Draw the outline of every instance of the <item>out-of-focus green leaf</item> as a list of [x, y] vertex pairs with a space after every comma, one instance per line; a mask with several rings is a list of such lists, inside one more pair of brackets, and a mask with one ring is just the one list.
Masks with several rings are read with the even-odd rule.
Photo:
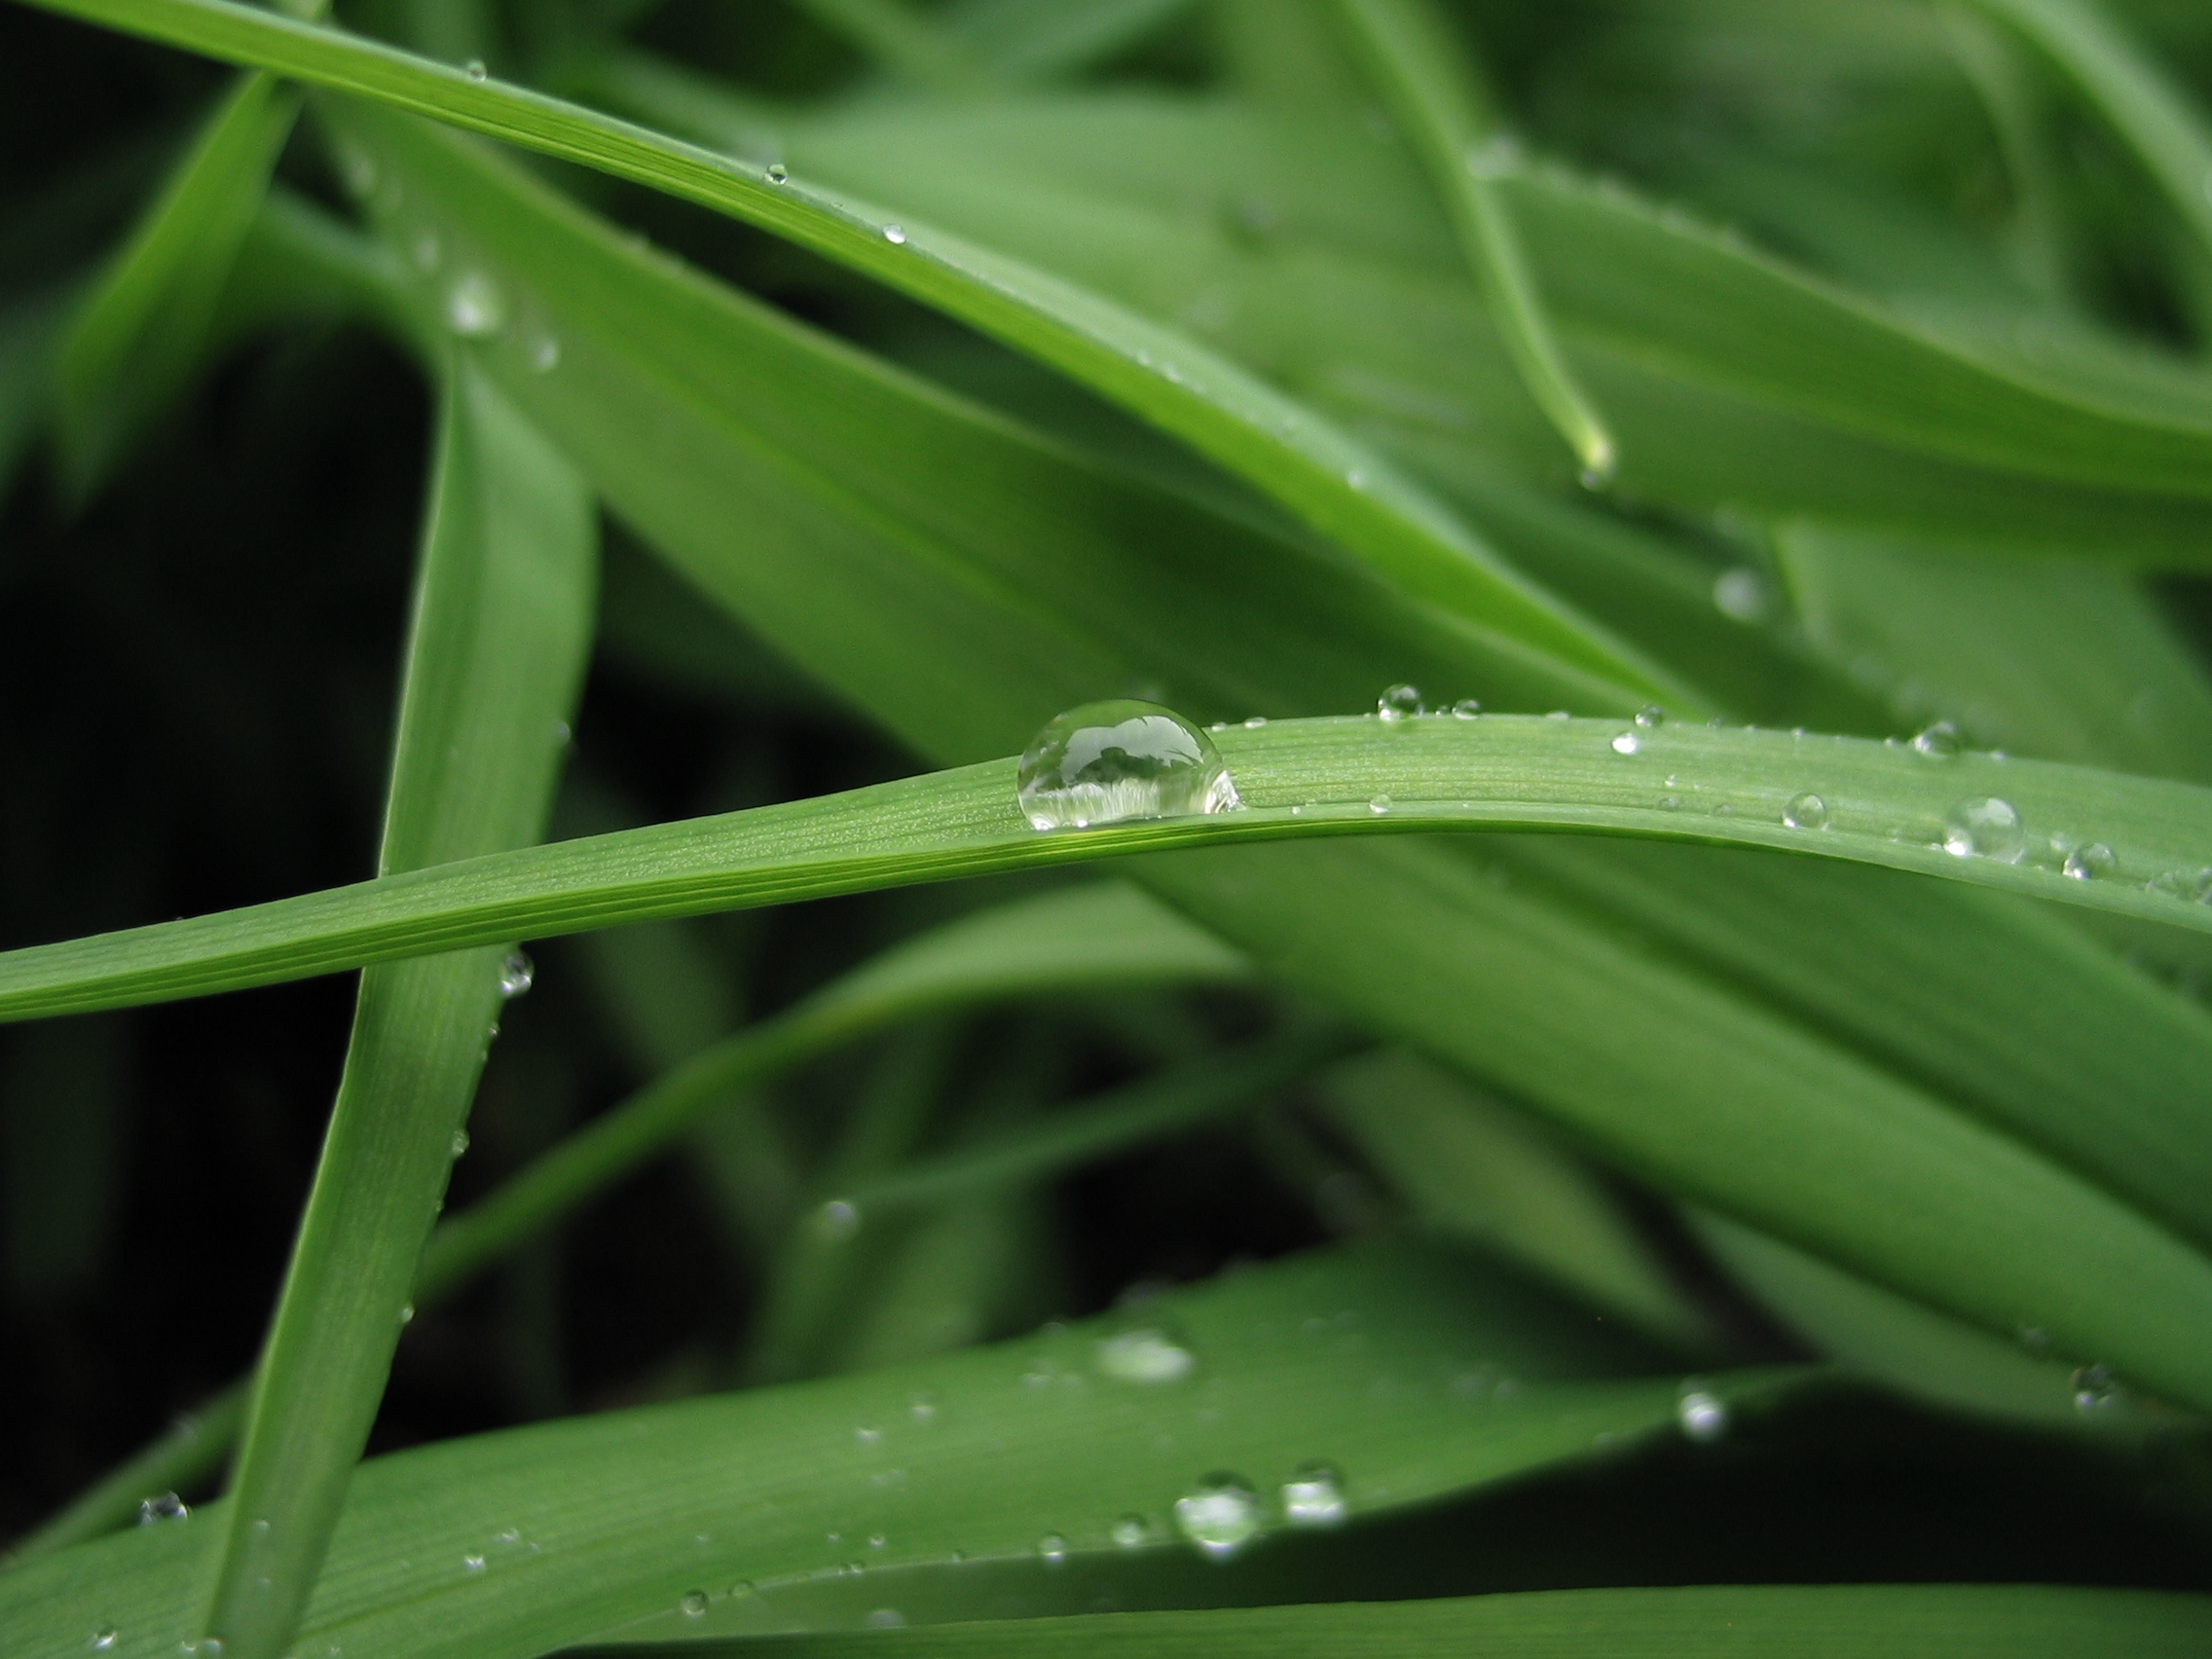
[[[1111, 1320], [857, 1376], [464, 1438], [369, 1462], [357, 1473], [298, 1651], [363, 1659], [520, 1659], [621, 1627], [626, 1636], [692, 1638], [722, 1632], [856, 1627], [871, 1609], [895, 1605], [915, 1621], [976, 1616], [986, 1605], [1040, 1613], [1078, 1610], [1109, 1592], [1130, 1607], [1278, 1599], [1313, 1585], [1311, 1552], [1300, 1552], [1279, 1493], [1311, 1457], [1333, 1462], [1349, 1524], [1584, 1456], [1601, 1435], [1622, 1443], [1674, 1431], [1678, 1379], [1645, 1374], [1637, 1346], [1450, 1254], [1403, 1245], [1296, 1258], [1151, 1304], [1146, 1325], [1194, 1358], [1187, 1376], [1149, 1384], [1114, 1376], [1100, 1342], [1128, 1329]], [[113, 1626], [117, 1659], [171, 1659], [218, 1508], [49, 1557], [0, 1578], [0, 1637], [19, 1659], [76, 1659], [95, 1628]], [[1258, 1542], [1228, 1567], [1202, 1558], [1174, 1530], [1174, 1502], [1216, 1470], [1252, 1482]], [[1718, 1400], [1742, 1402], [1791, 1374], [1739, 1373], [1704, 1383]], [[1117, 1523], [1142, 1519], [1135, 1544], [1115, 1541]]]
[[1038, 80], [1076, 71], [1129, 45], [1190, 8], [1190, 0], [966, 0], [943, 13], [943, 27], [996, 72], [1010, 80]]
[[[363, 977], [350, 1046], [320, 1161], [250, 1399], [206, 1632], [237, 1659], [269, 1659], [288, 1649], [379, 1402], [422, 1250], [445, 1190], [457, 1134], [473, 1096], [502, 990], [502, 950], [496, 946], [373, 969]], [[541, 830], [588, 648], [598, 537], [588, 495], [567, 464], [462, 356], [453, 366], [443, 413], [438, 473], [424, 540], [380, 866], [391, 873], [532, 841]]]

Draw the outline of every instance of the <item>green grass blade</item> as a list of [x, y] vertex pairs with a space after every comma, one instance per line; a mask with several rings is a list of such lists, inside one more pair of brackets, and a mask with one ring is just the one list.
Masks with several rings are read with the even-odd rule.
[[943, 28], [1000, 75], [1011, 80], [1030, 81], [1070, 74], [1123, 50], [1188, 8], [1191, 0], [967, 0], [943, 13]]
[[897, 288], [1053, 366], [1193, 445], [1419, 595], [1630, 692], [1664, 696], [1671, 689], [1646, 666], [1520, 578], [1428, 495], [1359, 444], [1219, 355], [1095, 294], [982, 247], [767, 171], [544, 95], [490, 81], [335, 30], [306, 26], [225, 0], [41, 0], [48, 8], [422, 114], [621, 176], [736, 216]]
[[1339, 0], [1337, 9], [1439, 195], [1523, 384], [1575, 454], [1586, 480], [1598, 484], [1611, 479], [1618, 462], [1614, 440], [1563, 353], [1522, 247], [1522, 235], [1493, 177], [1495, 147], [1510, 143], [1446, 21], [1427, 0]]
[[2212, 176], [2212, 133], [2187, 92], [2092, 0], [1969, 0], [1983, 12], [2012, 26], [2049, 56], [2122, 136], [2159, 185], [2171, 206], [2208, 251], [2212, 251], [2212, 201], [2205, 184]]
[[[355, 1478], [298, 1651], [355, 1659], [523, 1659], [621, 1627], [627, 1635], [683, 1639], [779, 1629], [850, 1629], [886, 1604], [918, 1619], [1080, 1610], [1109, 1592], [1127, 1605], [1180, 1605], [1309, 1595], [1317, 1561], [1288, 1527], [1275, 1493], [1303, 1460], [1324, 1456], [1339, 1467], [1349, 1526], [1589, 1456], [1600, 1434], [1629, 1445], [1676, 1433], [1678, 1377], [1654, 1373], [1637, 1346], [1451, 1251], [1394, 1243], [1285, 1259], [1151, 1303], [1148, 1316], [1197, 1360], [1190, 1376], [1148, 1385], [1102, 1374], [1097, 1343], [1124, 1325], [1113, 1318], [859, 1376], [586, 1417], [447, 1442], [364, 1463]], [[138, 1530], [0, 1574], [0, 1643], [14, 1659], [79, 1659], [94, 1627], [114, 1627], [116, 1659], [173, 1659], [207, 1524], [226, 1520], [217, 1505], [182, 1524]], [[1173, 1530], [1172, 1504], [1213, 1469], [1238, 1472], [1261, 1493], [1262, 1542], [1227, 1567], [1201, 1557]], [[1744, 1403], [1801, 1373], [1750, 1373], [1709, 1379], [1714, 1393]], [[1146, 1518], [1142, 1545], [1118, 1545], [1111, 1530], [1130, 1513]], [[1048, 1534], [1065, 1540], [1057, 1569], [1038, 1558]]]
[[[416, 1268], [449, 1175], [454, 1139], [473, 1096], [500, 992], [500, 952], [495, 947], [372, 970], [363, 977], [350, 1047], [318, 1170], [252, 1391], [206, 1632], [237, 1659], [271, 1659], [287, 1650], [380, 1400]], [[588, 496], [561, 460], [462, 359], [455, 365], [441, 421], [441, 446], [415, 606], [380, 866], [390, 872], [535, 840], [549, 805], [561, 749], [555, 727], [572, 711], [589, 641], [597, 533]]]
[[243, 1425], [248, 1387], [242, 1379], [173, 1423], [170, 1428], [34, 1530], [18, 1540], [3, 1565], [20, 1564], [128, 1526], [143, 1500], [169, 1492], [187, 1492], [221, 1467]]
[[140, 426], [179, 392], [198, 367], [231, 265], [256, 215], [277, 154], [290, 131], [299, 106], [298, 95], [267, 74], [247, 74], [223, 98], [169, 175], [157, 198], [83, 301], [61, 345], [57, 364], [57, 427], [63, 475], [74, 494], [88, 494]]
[[2210, 931], [2199, 875], [2212, 852], [2212, 791], [2183, 784], [1973, 754], [1938, 757], [1866, 740], [1697, 726], [1504, 716], [1442, 717], [1389, 725], [1365, 717], [1231, 728], [1217, 738], [1249, 810], [1039, 834], [1017, 813], [1011, 758], [803, 801], [498, 854], [229, 912], [0, 953], [0, 1021], [169, 1000], [509, 940], [988, 873], [1232, 842], [1448, 830], [1555, 830], [1709, 842], [1865, 863]]
[[1737, 1586], [1554, 1591], [1446, 1600], [1064, 1618], [885, 1634], [814, 1636], [702, 1646], [699, 1659], [988, 1659], [1001, 1654], [1051, 1659], [1412, 1659], [1479, 1653], [1486, 1659], [1547, 1659], [1603, 1654], [1608, 1659], [1687, 1659], [1721, 1653], [1739, 1659], [2184, 1659], [2212, 1640], [2212, 1598], [2166, 1593], [2031, 1586]]
[[988, 88], [993, 77], [946, 30], [903, 0], [799, 0], [806, 11], [891, 72], [918, 86], [945, 94], [971, 93]]

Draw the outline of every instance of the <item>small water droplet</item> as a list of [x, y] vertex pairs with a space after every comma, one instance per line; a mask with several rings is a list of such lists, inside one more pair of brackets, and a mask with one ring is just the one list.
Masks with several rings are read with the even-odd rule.
[[1454, 704], [1452, 712], [1456, 719], [1471, 720], [1478, 718], [1481, 712], [1481, 706], [1478, 700], [1473, 698], [1464, 698]]
[[1570, 712], [1564, 709], [1548, 711], [1544, 718], [1548, 719], [1565, 721], [1572, 719]]
[[510, 1526], [500, 1530], [495, 1536], [495, 1541], [502, 1545], [510, 1547], [521, 1544], [522, 1535], [519, 1528]]
[[1634, 731], [1623, 731], [1610, 739], [1610, 747], [1614, 753], [1625, 756], [1637, 755], [1642, 746], [1639, 737]]
[[765, 170], [768, 181], [777, 184], [788, 182], [789, 172], [784, 164], [774, 163], [769, 165]]
[[463, 1571], [469, 1574], [482, 1574], [486, 1569], [487, 1564], [485, 1555], [474, 1553], [463, 1555], [462, 1562]]
[[1664, 709], [1657, 705], [1646, 705], [1636, 713], [1634, 722], [1638, 727], [1645, 729], [1655, 729], [1664, 723], [1666, 718]]
[[1061, 1534], [1051, 1533], [1041, 1539], [1037, 1547], [1039, 1556], [1048, 1567], [1057, 1567], [1065, 1565], [1068, 1554], [1067, 1540]]
[[399, 1324], [404, 1327], [412, 1322], [416, 1315], [416, 1309], [411, 1301], [402, 1305], [399, 1314]]
[[686, 1592], [681, 1599], [680, 1605], [682, 1612], [687, 1618], [699, 1618], [706, 1614], [709, 1604], [709, 1598], [703, 1590], [694, 1589]]
[[108, 1651], [115, 1647], [119, 1639], [119, 1631], [113, 1625], [104, 1625], [95, 1629], [91, 1636], [89, 1645], [94, 1651]]
[[911, 1397], [908, 1408], [910, 1417], [917, 1421], [928, 1421], [934, 1419], [938, 1412], [938, 1407], [934, 1396], [927, 1393], [917, 1393]]
[[1673, 794], [1668, 794], [1660, 797], [1657, 804], [1660, 810], [1672, 812], [1679, 810], [1681, 805], [1679, 797]]
[[1153, 1325], [1119, 1331], [1098, 1341], [1095, 1352], [1097, 1368], [1111, 1379], [1137, 1383], [1156, 1384], [1176, 1382], [1189, 1375], [1196, 1366], [1195, 1355], [1169, 1333]]
[[2147, 884], [2148, 890], [2160, 896], [2197, 903], [2212, 903], [2212, 867], [2194, 870], [2178, 870], [2162, 872]]
[[1766, 580], [1758, 571], [1746, 567], [1739, 567], [1723, 572], [1715, 580], [1713, 593], [1714, 605], [1724, 615], [1739, 622], [1755, 623], [1766, 620], [1770, 609], [1770, 600]]
[[488, 338], [499, 332], [506, 320], [505, 298], [495, 282], [482, 273], [470, 272], [459, 276], [448, 292], [445, 313], [447, 326], [455, 335], [468, 339]]
[[457, 1128], [453, 1133], [450, 1144], [450, 1154], [453, 1159], [457, 1160], [465, 1155], [471, 1144], [470, 1136], [465, 1128]]
[[1942, 847], [1957, 857], [1981, 857], [2008, 864], [2018, 863], [2025, 846], [2024, 827], [2017, 811], [2009, 802], [1995, 796], [1973, 798], [1961, 802], [1946, 816]]
[[2072, 1376], [2073, 1399], [2076, 1409], [2085, 1413], [2108, 1409], [2118, 1401], [2119, 1386], [2110, 1368], [2100, 1363], [2076, 1370]]
[[908, 236], [902, 226], [895, 224], [884, 226], [883, 235], [885, 240], [894, 244], [904, 244]]
[[1788, 827], [1798, 830], [1815, 830], [1826, 828], [1829, 822], [1829, 810], [1824, 798], [1816, 793], [1806, 792], [1793, 797], [1785, 808], [1784, 822]]
[[842, 1198], [828, 1200], [815, 1211], [815, 1227], [820, 1235], [829, 1241], [842, 1241], [852, 1238], [860, 1229], [862, 1217], [859, 1207], [851, 1201]]
[[2052, 1343], [2046, 1331], [2040, 1327], [2023, 1325], [2016, 1333], [2020, 1345], [2023, 1350], [2036, 1357], [2046, 1357], [2051, 1352]]
[[855, 1440], [864, 1445], [871, 1445], [879, 1444], [883, 1437], [880, 1427], [870, 1424], [857, 1425], [854, 1431]]
[[1386, 688], [1378, 699], [1377, 714], [1382, 720], [1395, 722], [1417, 717], [1424, 713], [1420, 693], [1417, 687], [1406, 683], [1397, 683]]
[[137, 1511], [138, 1525], [144, 1526], [189, 1518], [189, 1506], [172, 1491], [142, 1500]]
[[533, 987], [535, 980], [535, 965], [528, 953], [518, 949], [506, 955], [501, 964], [498, 988], [502, 1000], [512, 1000], [525, 994]]
[[424, 230], [415, 237], [411, 244], [411, 256], [417, 269], [425, 275], [436, 271], [442, 259], [442, 242], [434, 230]]
[[563, 350], [558, 338], [550, 332], [542, 332], [534, 337], [528, 348], [528, 359], [533, 370], [540, 374], [549, 373], [559, 366]]
[[1960, 753], [1961, 743], [1957, 727], [1949, 720], [1937, 720], [1924, 728], [1913, 737], [1912, 746], [1919, 754], [1936, 758], [1953, 758]]
[[1121, 700], [1084, 705], [1058, 716], [1040, 731], [1020, 759], [1017, 804], [1038, 830], [1088, 827], [1128, 820], [1212, 814], [1240, 809], [1243, 804], [1210, 739], [1182, 716], [1157, 704]]
[[1346, 1507], [1338, 1471], [1326, 1462], [1309, 1462], [1300, 1467], [1280, 1490], [1284, 1517], [1292, 1526], [1312, 1527], [1333, 1527], [1346, 1519]]
[[1386, 816], [1390, 810], [1392, 803], [1391, 798], [1387, 793], [1373, 796], [1368, 803], [1371, 814], [1378, 816]]
[[1681, 1394], [1677, 1404], [1677, 1419], [1684, 1434], [1691, 1440], [1702, 1444], [1716, 1441], [1726, 1434], [1731, 1419], [1726, 1402], [1704, 1390], [1692, 1389]]
[[1264, 727], [1269, 723], [1267, 718], [1263, 716], [1248, 717], [1242, 723], [1246, 729], [1256, 729]]
[[2069, 878], [2085, 881], [2111, 878], [2117, 873], [2118, 860], [2113, 850], [2103, 842], [2093, 842], [2075, 849], [2065, 857], [2062, 872]]
[[1123, 1516], [1114, 1522], [1110, 1530], [1112, 1543], [1123, 1549], [1141, 1548], [1153, 1540], [1152, 1526], [1142, 1514], [1130, 1513]]
[[1177, 1527], [1184, 1536], [1212, 1558], [1228, 1559], [1255, 1535], [1260, 1529], [1260, 1509], [1253, 1487], [1235, 1474], [1223, 1472], [1207, 1476], [1176, 1502], [1174, 1511]]
[[469, 59], [465, 66], [466, 77], [472, 82], [480, 83], [486, 80], [488, 75], [487, 65], [481, 59]]
[[866, 1615], [866, 1626], [870, 1629], [901, 1629], [907, 1623], [904, 1616], [898, 1608], [884, 1607], [872, 1610]]

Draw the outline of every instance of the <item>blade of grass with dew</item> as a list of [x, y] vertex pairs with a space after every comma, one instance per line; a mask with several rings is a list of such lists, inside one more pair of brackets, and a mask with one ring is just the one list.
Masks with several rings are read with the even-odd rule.
[[[1250, 810], [1189, 818], [1122, 821], [1078, 832], [1037, 833], [1016, 811], [1012, 758], [806, 800], [486, 856], [226, 912], [0, 953], [0, 1021], [166, 1001], [498, 941], [901, 885], [1229, 842], [1479, 830], [1552, 830], [1704, 842], [1848, 860], [2212, 932], [2212, 906], [2195, 898], [2212, 830], [2212, 790], [2053, 763], [1966, 754], [1939, 758], [1867, 740], [1680, 725], [1489, 715], [1480, 718], [1426, 717], [1400, 730], [1363, 717], [1224, 730], [1217, 740]], [[2110, 850], [2083, 863], [2063, 848]]]
[[1614, 441], [1554, 339], [1544, 301], [1523, 255], [1521, 234], [1493, 180], [1495, 147], [1511, 143], [1461, 45], [1429, 0], [1339, 0], [1336, 9], [1443, 203], [1484, 300], [1524, 385], [1576, 457], [1585, 478], [1597, 485], [1610, 480], [1618, 466]]
[[989, 1659], [1002, 1654], [1032, 1659], [1432, 1659], [1479, 1651], [1487, 1659], [1553, 1659], [1566, 1654], [1604, 1653], [1610, 1659], [1678, 1659], [1723, 1651], [1735, 1659], [2184, 1659], [2212, 1640], [2212, 1598], [2172, 1593], [2032, 1586], [1753, 1586], [1551, 1591], [1456, 1599], [1062, 1618], [885, 1634], [826, 1635], [703, 1645], [698, 1659]]
[[1351, 1141], [1425, 1228], [1481, 1240], [1686, 1353], [1712, 1348], [1709, 1319], [1683, 1297], [1615, 1199], [1592, 1173], [1536, 1127], [1462, 1081], [1401, 1050], [1358, 1057], [1333, 1070], [1321, 1088], [1329, 1121]]
[[[501, 998], [501, 949], [497, 945], [372, 970], [363, 976], [351, 1042], [322, 1155], [251, 1395], [205, 1632], [237, 1659], [269, 1659], [288, 1649], [379, 1403], [422, 1248], [436, 1215]], [[441, 414], [439, 453], [411, 628], [380, 866], [398, 872], [533, 840], [541, 831], [560, 759], [558, 727], [574, 706], [589, 642], [597, 534], [588, 496], [574, 474], [462, 356], [454, 361]]]
[[1634, 695], [1665, 692], [1650, 669], [1511, 571], [1447, 510], [1361, 446], [1214, 353], [1100, 297], [998, 254], [815, 189], [571, 104], [444, 66], [332, 29], [306, 26], [226, 0], [39, 0], [46, 8], [424, 114], [648, 185], [735, 216], [889, 284], [1054, 366], [1195, 446], [1391, 577], [1449, 611]]
[[[1249, 979], [1249, 967], [1238, 954], [1140, 892], [1120, 882], [1095, 882], [1009, 903], [958, 919], [881, 952], [800, 1004], [691, 1055], [541, 1155], [480, 1200], [441, 1223], [424, 1248], [413, 1294], [420, 1308], [432, 1307], [658, 1154], [745, 1088], [903, 1021], [955, 1007], [1140, 984], [1236, 984]], [[1132, 1144], [1271, 1083], [1280, 1056], [1257, 1055], [1260, 1070], [1174, 1077], [913, 1167], [858, 1201], [899, 1205], [902, 1188], [918, 1184], [926, 1195], [968, 1194], [1011, 1180], [1039, 1179], [1071, 1163]], [[22, 1560], [128, 1524], [142, 1497], [203, 1479], [224, 1460], [242, 1421], [242, 1382], [159, 1439], [16, 1547]]]
[[238, 78], [167, 177], [158, 197], [86, 295], [61, 343], [56, 365], [56, 424], [62, 470], [70, 492], [81, 499], [93, 489], [129, 440], [180, 391], [198, 368], [229, 269], [251, 224], [299, 107], [298, 95], [268, 74], [250, 73]]
[[1985, 14], [2019, 31], [2066, 74], [2124, 139], [2161, 188], [2168, 202], [2207, 250], [2212, 252], [2212, 197], [2206, 186], [2212, 178], [2212, 133], [2187, 92], [2093, 0], [1966, 0]]
[[[1105, 1593], [1133, 1607], [1280, 1599], [1323, 1586], [1333, 1551], [1302, 1550], [1273, 1493], [1308, 1456], [1336, 1462], [1349, 1525], [1588, 1456], [1597, 1435], [1630, 1444], [1676, 1432], [1678, 1378], [1651, 1374], [1638, 1346], [1438, 1248], [1393, 1243], [1289, 1258], [1157, 1301], [1150, 1314], [1196, 1361], [1188, 1378], [1148, 1385], [1100, 1371], [1098, 1342], [1120, 1326], [1102, 1321], [855, 1377], [580, 1418], [446, 1442], [366, 1462], [356, 1476], [298, 1651], [371, 1659], [524, 1659], [622, 1626], [625, 1636], [686, 1638], [780, 1629], [853, 1628], [874, 1607], [899, 1605], [914, 1620], [1081, 1610]], [[182, 1524], [136, 1530], [0, 1574], [0, 1641], [18, 1659], [74, 1659], [95, 1626], [114, 1627], [116, 1659], [172, 1659], [214, 1506]], [[1210, 1469], [1236, 1470], [1259, 1489], [1257, 1545], [1226, 1565], [1203, 1557], [1174, 1531], [1172, 1504]], [[1729, 1373], [1704, 1385], [1741, 1411], [1803, 1374]], [[883, 1535], [863, 1575], [842, 1571], [858, 1540]], [[1117, 1517], [1146, 1518], [1137, 1546], [1114, 1541]], [[1039, 1557], [1048, 1532], [1065, 1540], [1056, 1568]], [[1375, 1385], [1388, 1384], [1391, 1410], [1373, 1409]]]

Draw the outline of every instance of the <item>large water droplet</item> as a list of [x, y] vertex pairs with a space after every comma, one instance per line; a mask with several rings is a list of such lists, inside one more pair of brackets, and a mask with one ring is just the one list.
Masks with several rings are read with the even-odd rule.
[[2000, 797], [1981, 797], [1960, 802], [1946, 817], [1942, 845], [1946, 851], [1961, 857], [1977, 856], [2003, 863], [2017, 863], [2025, 847], [2024, 828], [2016, 808]]
[[1912, 740], [1912, 747], [1922, 755], [1937, 758], [1953, 758], [1960, 753], [1960, 737], [1956, 726], [1948, 720], [1937, 720], [1917, 733]]
[[1176, 1502], [1174, 1511], [1177, 1527], [1184, 1536], [1215, 1559], [1225, 1559], [1236, 1552], [1258, 1532], [1260, 1525], [1260, 1509], [1253, 1488], [1238, 1476], [1224, 1472], [1206, 1477]]
[[1811, 830], [1824, 829], [1829, 824], [1829, 811], [1823, 797], [1815, 793], [1807, 792], [1797, 795], [1788, 802], [1784, 813], [1784, 822], [1788, 828]]
[[1415, 718], [1423, 713], [1421, 695], [1417, 687], [1406, 683], [1397, 683], [1386, 688], [1378, 699], [1377, 714], [1382, 720], [1394, 722]]
[[471, 339], [488, 338], [499, 332], [506, 320], [505, 298], [495, 282], [482, 273], [468, 272], [459, 276], [448, 291], [445, 314], [448, 327], [457, 336]]
[[1677, 1419], [1683, 1433], [1690, 1439], [1701, 1444], [1714, 1442], [1726, 1435], [1731, 1418], [1726, 1403], [1708, 1391], [1693, 1389], [1680, 1394], [1677, 1404]]
[[1168, 1332], [1154, 1326], [1143, 1326], [1117, 1332], [1098, 1341], [1095, 1359], [1100, 1372], [1119, 1381], [1147, 1384], [1173, 1382], [1189, 1375], [1197, 1365], [1195, 1355]]
[[2102, 842], [2093, 842], [2072, 850], [2064, 860], [2063, 872], [2067, 877], [2080, 880], [2111, 879], [2118, 871], [2118, 859], [2112, 848]]
[[1243, 805], [1210, 739], [1192, 723], [1164, 706], [1119, 700], [1085, 705], [1064, 713], [1046, 725], [1021, 757], [1016, 799], [1028, 820], [1037, 830], [1087, 827], [1128, 820], [1221, 813]]
[[1285, 1518], [1291, 1525], [1306, 1527], [1328, 1527], [1337, 1525], [1346, 1518], [1346, 1507], [1338, 1471], [1326, 1462], [1310, 1462], [1300, 1467], [1282, 1487], [1280, 1495]]
[[686, 1617], [695, 1618], [703, 1617], [709, 1609], [709, 1598], [703, 1590], [694, 1589], [686, 1592], [682, 1598], [680, 1604], [682, 1612]]
[[169, 1521], [186, 1519], [190, 1514], [189, 1506], [172, 1491], [142, 1500], [138, 1507], [137, 1515], [138, 1525], [145, 1526]]

